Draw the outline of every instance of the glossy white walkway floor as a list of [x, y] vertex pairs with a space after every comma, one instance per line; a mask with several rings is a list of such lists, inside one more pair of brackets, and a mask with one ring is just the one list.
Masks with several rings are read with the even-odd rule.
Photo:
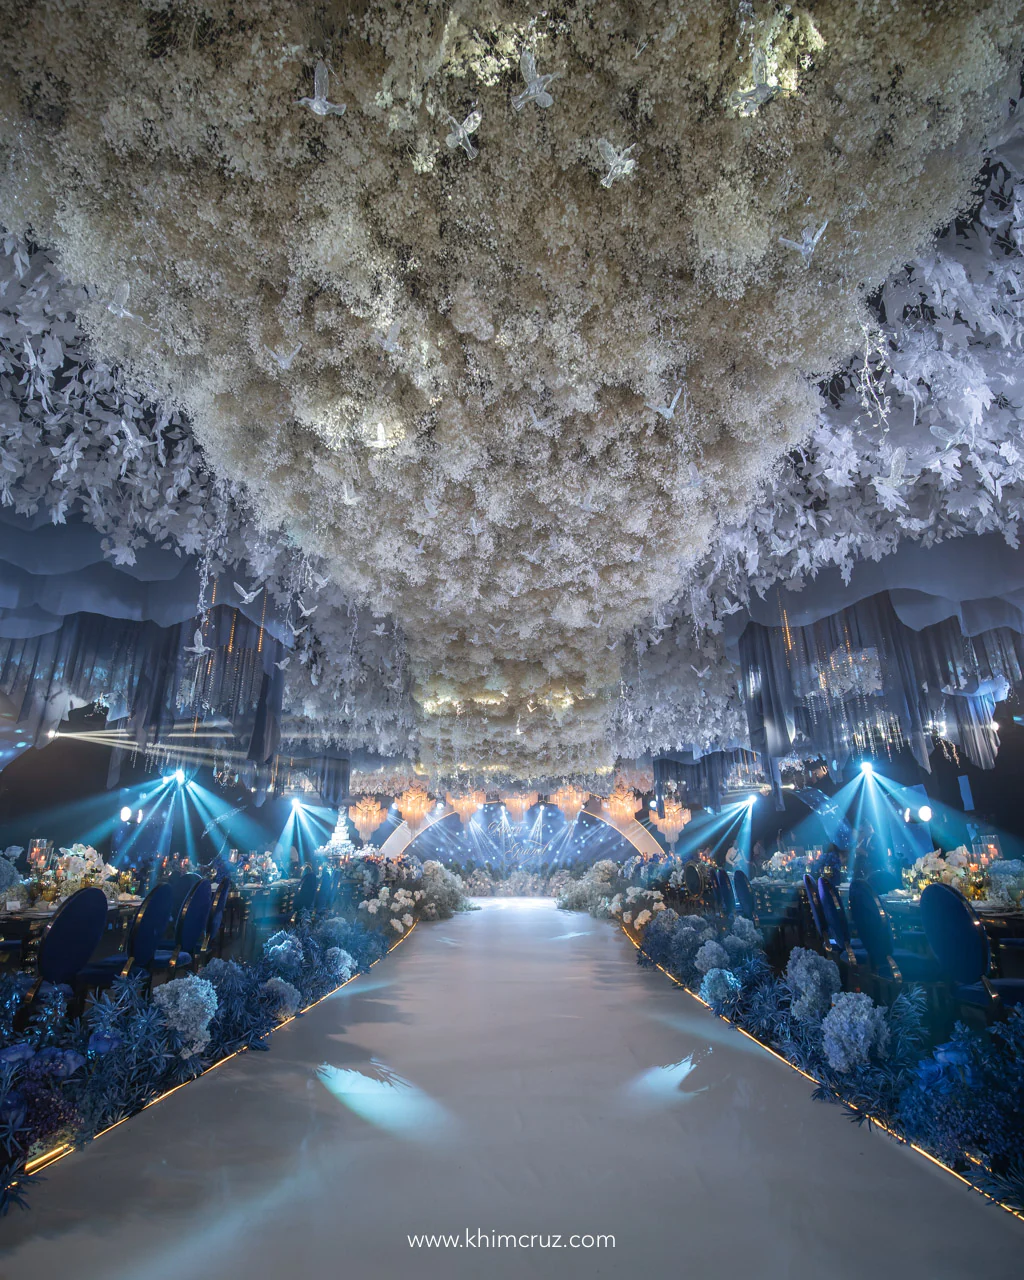
[[[422, 926], [381, 965], [275, 1036], [270, 1053], [243, 1055], [48, 1171], [30, 1212], [0, 1222], [0, 1277], [72, 1277], [76, 1280], [275, 1280], [422, 1277], [794, 1277], [871, 1280], [1020, 1275], [1024, 1226], [891, 1140], [853, 1127], [837, 1110], [811, 1101], [809, 1084], [716, 1019], [657, 972], [639, 971], [631, 945], [611, 925], [556, 911], [549, 901], [496, 901], [447, 923]], [[614, 1234], [615, 1249], [466, 1248], [470, 1234]], [[455, 1233], [462, 1248], [410, 1248], [410, 1233]]]

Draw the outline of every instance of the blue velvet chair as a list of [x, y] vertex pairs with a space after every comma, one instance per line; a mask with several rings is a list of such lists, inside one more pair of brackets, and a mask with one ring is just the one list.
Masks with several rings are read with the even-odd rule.
[[866, 965], [868, 961], [868, 954], [864, 947], [853, 942], [844, 908], [838, 890], [829, 877], [821, 876], [817, 884], [817, 894], [825, 927], [824, 938], [827, 950], [837, 953], [851, 966]]
[[716, 897], [721, 915], [727, 920], [735, 912], [735, 899], [728, 871], [724, 868], [717, 868], [715, 874], [715, 883]]
[[37, 959], [38, 977], [27, 998], [32, 1000], [43, 983], [73, 987], [99, 944], [106, 926], [108, 909], [107, 900], [101, 888], [90, 887], [79, 890], [62, 903], [47, 926], [39, 945]]
[[316, 892], [314, 904], [314, 912], [319, 916], [324, 915], [329, 908], [333, 893], [333, 877], [329, 868], [325, 866], [321, 872]]
[[309, 913], [313, 911], [317, 892], [317, 878], [314, 871], [307, 869], [302, 876], [292, 904], [293, 920], [297, 921], [303, 912]]
[[756, 906], [753, 892], [747, 875], [742, 869], [738, 869], [732, 874], [733, 886], [737, 908], [742, 915], [754, 921], [756, 920]]
[[207, 953], [216, 945], [219, 951], [221, 947], [220, 935], [223, 925], [226, 908], [233, 884], [230, 878], [226, 877], [220, 881], [213, 899], [206, 931], [204, 949]]
[[150, 966], [153, 971], [168, 970], [171, 977], [181, 967], [190, 967], [204, 941], [211, 912], [214, 889], [208, 880], [198, 878], [183, 903], [177, 919], [173, 946], [169, 948], [157, 947]]
[[935, 982], [941, 980], [941, 971], [936, 960], [904, 949], [897, 949], [890, 919], [877, 893], [869, 881], [855, 880], [850, 884], [849, 897], [850, 912], [858, 935], [865, 949], [872, 969], [882, 978], [888, 978], [900, 984], [904, 981], [919, 982]]
[[202, 877], [196, 873], [189, 872], [176, 875], [168, 882], [172, 890], [171, 919], [172, 927], [176, 932], [180, 915], [186, 900], [196, 885], [201, 881]]
[[963, 1004], [981, 1007], [990, 1013], [998, 1013], [1003, 1005], [1024, 1004], [1024, 979], [994, 979], [990, 977], [991, 951], [984, 925], [968, 902], [955, 888], [942, 884], [926, 886], [922, 893], [920, 907], [926, 936], [944, 974], [953, 983], [956, 997]]
[[683, 872], [684, 887], [689, 895], [694, 898], [702, 897], [704, 890], [704, 883], [700, 869], [695, 862], [686, 862]]
[[826, 927], [819, 899], [817, 885], [814, 879], [810, 874], [805, 872], [803, 879], [804, 888], [808, 903], [813, 924], [819, 939], [823, 944], [827, 942]]
[[171, 884], [164, 882], [155, 886], [141, 903], [129, 928], [124, 951], [112, 956], [103, 958], [88, 965], [79, 973], [78, 980], [81, 985], [98, 988], [109, 987], [117, 976], [124, 976], [137, 969], [149, 971], [161, 939], [171, 917], [173, 897]]

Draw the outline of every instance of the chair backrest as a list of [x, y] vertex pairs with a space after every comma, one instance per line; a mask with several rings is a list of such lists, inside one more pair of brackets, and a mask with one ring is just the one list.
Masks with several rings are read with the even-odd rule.
[[323, 910], [326, 912], [332, 909], [338, 896], [339, 892], [341, 876], [339, 871], [330, 871], [331, 879], [331, 886], [325, 902]]
[[818, 895], [817, 885], [810, 873], [805, 873], [803, 877], [804, 888], [807, 897], [814, 926], [820, 938], [825, 939], [826, 929]]
[[196, 884], [200, 883], [201, 877], [195, 873], [185, 873], [174, 877], [168, 882], [172, 892], [171, 909], [171, 921], [176, 933], [185, 903]]
[[942, 969], [956, 982], [970, 985], [976, 983], [989, 972], [991, 957], [988, 939], [983, 924], [963, 895], [953, 888], [943, 884], [932, 884], [923, 889], [920, 904], [922, 921], [928, 942]]
[[735, 907], [735, 899], [728, 871], [724, 868], [718, 868], [716, 874], [716, 886], [720, 907], [723, 915], [728, 916], [734, 913]]
[[307, 870], [302, 876], [300, 883], [293, 902], [293, 908], [296, 913], [303, 911], [313, 911], [317, 889], [317, 876], [312, 870]]
[[50, 983], [71, 985], [77, 975], [86, 965], [99, 944], [107, 922], [107, 900], [102, 890], [96, 887], [88, 887], [75, 892], [60, 906], [47, 927], [38, 950], [38, 970], [41, 978]]
[[210, 914], [213, 892], [213, 888], [209, 880], [201, 879], [193, 887], [181, 911], [176, 932], [176, 942], [182, 951], [191, 954], [202, 941]]
[[826, 938], [844, 951], [850, 944], [850, 932], [844, 908], [837, 889], [830, 878], [822, 876], [818, 879], [817, 888], [825, 928]]
[[855, 928], [867, 952], [873, 968], [884, 971], [894, 951], [895, 942], [890, 920], [877, 893], [867, 880], [853, 880], [850, 885], [849, 896], [849, 907]]
[[131, 927], [127, 950], [135, 966], [146, 968], [150, 966], [161, 939], [171, 918], [173, 902], [173, 893], [170, 883], [163, 882], [156, 885], [141, 903]]
[[233, 883], [230, 878], [226, 877], [219, 884], [212, 903], [206, 931], [208, 937], [212, 939], [219, 933], [227, 903]]
[[881, 895], [901, 887], [901, 878], [889, 870], [877, 870], [868, 875], [867, 882], [877, 895]]
[[327, 909], [333, 888], [333, 879], [330, 869], [325, 866], [321, 872], [315, 898], [315, 911], [320, 914]]
[[753, 893], [748, 876], [742, 869], [737, 869], [733, 874], [733, 887], [738, 908], [741, 914], [750, 919], [754, 918], [756, 907]]
[[696, 863], [692, 862], [688, 862], [684, 867], [683, 875], [685, 888], [692, 895], [700, 895], [703, 891], [704, 885], [700, 870]]

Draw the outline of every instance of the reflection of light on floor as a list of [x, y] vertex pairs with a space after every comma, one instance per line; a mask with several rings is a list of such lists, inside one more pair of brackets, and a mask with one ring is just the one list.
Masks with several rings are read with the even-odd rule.
[[553, 911], [555, 907], [555, 900], [551, 898], [534, 897], [504, 898], [491, 897], [472, 899], [473, 904], [483, 910], [540, 910]]
[[690, 1037], [699, 1041], [703, 1045], [715, 1044], [732, 1052], [742, 1052], [762, 1056], [764, 1051], [762, 1046], [736, 1034], [736, 1028], [721, 1020], [712, 1020], [706, 1017], [706, 1010], [698, 1009], [694, 1015], [657, 1013], [650, 1015], [656, 1021], [661, 1022]]
[[361, 1069], [344, 1069], [325, 1064], [316, 1069], [316, 1075], [332, 1095], [360, 1117], [379, 1128], [414, 1141], [435, 1137], [438, 1131], [449, 1124], [449, 1117], [444, 1108], [416, 1086], [374, 1059], [368, 1067]]
[[560, 935], [556, 935], [550, 940], [561, 940], [587, 936], [593, 931], [587, 930], [585, 931], [576, 931], [568, 932]]
[[662, 1105], [687, 1099], [704, 1090], [685, 1090], [682, 1085], [697, 1065], [691, 1054], [677, 1063], [650, 1068], [631, 1081], [628, 1087], [628, 1093], [631, 1098], [650, 1105]]
[[447, 945], [452, 946], [457, 948], [463, 945], [454, 939], [445, 936], [441, 936], [437, 940]]

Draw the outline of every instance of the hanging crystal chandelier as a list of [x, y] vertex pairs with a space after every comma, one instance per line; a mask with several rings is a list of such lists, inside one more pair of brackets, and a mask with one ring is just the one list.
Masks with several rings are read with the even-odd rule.
[[664, 802], [664, 818], [658, 817], [655, 811], [651, 813], [654, 824], [670, 846], [674, 846], [683, 829], [691, 820], [691, 810], [683, 807], [679, 800], [667, 796]]
[[414, 785], [397, 797], [396, 804], [403, 819], [407, 824], [411, 831], [415, 832], [422, 826], [433, 807], [430, 797], [426, 790], [420, 785]]
[[365, 796], [359, 800], [356, 804], [349, 807], [348, 813], [362, 842], [367, 843], [371, 834], [385, 821], [387, 814], [375, 797]]
[[590, 794], [570, 784], [563, 784], [558, 790], [551, 794], [549, 801], [560, 809], [568, 824], [574, 822], [581, 812]]
[[641, 805], [641, 801], [635, 796], [634, 792], [620, 781], [616, 784], [609, 797], [603, 801], [603, 807], [611, 823], [618, 827], [626, 826], [635, 820], [635, 816]]
[[538, 795], [537, 791], [521, 792], [502, 793], [502, 800], [512, 825], [520, 825], [524, 822], [527, 811], [538, 802]]
[[480, 810], [486, 801], [486, 796], [484, 792], [479, 790], [456, 794], [446, 793], [446, 802], [458, 815], [463, 826], [467, 824], [474, 814]]

